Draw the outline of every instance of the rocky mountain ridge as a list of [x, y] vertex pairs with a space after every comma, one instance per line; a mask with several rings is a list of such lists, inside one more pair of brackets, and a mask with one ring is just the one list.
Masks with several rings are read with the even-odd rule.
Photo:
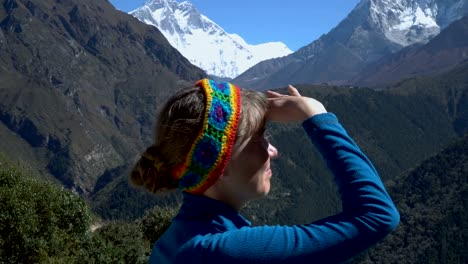
[[256, 89], [264, 89], [283, 86], [288, 84], [309, 83], [316, 83], [349, 84], [351, 79], [359, 74], [372, 63], [386, 56], [394, 53], [409, 45], [420, 43], [424, 44], [435, 36], [452, 22], [468, 13], [468, 0], [452, 0], [448, 1], [436, 0], [400, 0], [396, 1], [374, 0], [362, 0], [345, 19], [329, 32], [310, 44], [285, 57], [261, 62], [234, 79], [233, 82], [241, 86]]
[[384, 88], [392, 85], [407, 78], [426, 75], [432, 75], [447, 71], [467, 61], [468, 59], [468, 16], [455, 21], [427, 43], [423, 45], [413, 45], [405, 48], [393, 54], [384, 57], [369, 65], [358, 75], [351, 80], [350, 83], [357, 86], [365, 86], [377, 88]]

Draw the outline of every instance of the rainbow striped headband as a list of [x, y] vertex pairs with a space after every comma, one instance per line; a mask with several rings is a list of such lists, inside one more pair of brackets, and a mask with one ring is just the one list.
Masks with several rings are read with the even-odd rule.
[[200, 194], [212, 186], [223, 172], [226, 165], [230, 157], [235, 140], [240, 116], [241, 106], [241, 98], [240, 89], [234, 85], [226, 82], [222, 83], [217, 83], [208, 79], [203, 79], [194, 84], [203, 89], [206, 99], [203, 127], [192, 145], [184, 163], [175, 169], [174, 177], [179, 183], [179, 188], [187, 192], [194, 194]]

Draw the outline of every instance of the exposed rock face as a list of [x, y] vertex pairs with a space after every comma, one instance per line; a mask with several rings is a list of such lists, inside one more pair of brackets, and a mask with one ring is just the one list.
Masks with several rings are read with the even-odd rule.
[[26, 153], [35, 153], [38, 169], [61, 180], [65, 185], [84, 193], [92, 191], [98, 178], [110, 169], [133, 162], [134, 158], [150, 141], [155, 112], [160, 103], [180, 86], [206, 76], [202, 70], [194, 66], [169, 44], [162, 34], [155, 28], [144, 24], [131, 16], [116, 10], [105, 0], [45, 0], [41, 1], [21, 0], [1, 0], [0, 8], [0, 124], [10, 130], [11, 134], [0, 134], [1, 140], [8, 140], [2, 147], [28, 144], [31, 150], [23, 148], [15, 154], [15, 149], [2, 149], [1, 152], [10, 152], [13, 158], [26, 159]]

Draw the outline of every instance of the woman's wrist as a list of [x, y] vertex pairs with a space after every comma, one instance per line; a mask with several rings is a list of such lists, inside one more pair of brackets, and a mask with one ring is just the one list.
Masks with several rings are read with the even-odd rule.
[[327, 111], [323, 105], [323, 104], [316, 100], [311, 98], [303, 97], [301, 98], [304, 98], [304, 107], [303, 105], [304, 120], [308, 118], [312, 117], [319, 114], [327, 113]]

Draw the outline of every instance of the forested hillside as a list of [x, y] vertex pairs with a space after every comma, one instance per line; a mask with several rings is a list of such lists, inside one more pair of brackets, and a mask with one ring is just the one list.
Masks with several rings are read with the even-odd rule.
[[92, 214], [89, 207], [85, 201], [77, 195], [51, 182], [44, 181], [27, 167], [8, 161], [0, 154], [0, 221], [0, 263], [116, 263], [146, 263], [150, 250], [156, 239], [167, 226], [176, 209], [170, 209], [155, 207], [140, 218], [132, 222], [116, 221], [104, 222], [97, 216]]
[[[78, 196], [54, 185], [35, 178], [24, 169], [13, 168], [1, 160], [0, 165], [0, 209], [3, 213], [0, 219], [0, 262], [7, 263], [146, 263], [151, 247], [167, 228], [177, 208], [154, 207], [137, 220], [131, 222], [119, 221], [104, 222], [91, 214], [86, 204]], [[355, 264], [364, 263], [468, 263], [468, 252], [465, 246], [468, 242], [468, 176], [468, 134], [464, 138], [454, 143], [438, 154], [427, 159], [419, 166], [407, 173], [399, 176], [387, 183], [388, 189], [401, 215], [401, 222], [397, 229], [375, 247], [348, 262]]]
[[399, 227], [375, 248], [357, 258], [353, 263], [445, 263], [449, 264], [460, 263], [468, 263], [468, 251], [466, 246], [468, 241], [468, 133], [463, 139], [453, 144], [440, 153], [426, 160], [408, 174], [398, 177], [389, 184], [389, 191], [400, 212], [401, 220]]

